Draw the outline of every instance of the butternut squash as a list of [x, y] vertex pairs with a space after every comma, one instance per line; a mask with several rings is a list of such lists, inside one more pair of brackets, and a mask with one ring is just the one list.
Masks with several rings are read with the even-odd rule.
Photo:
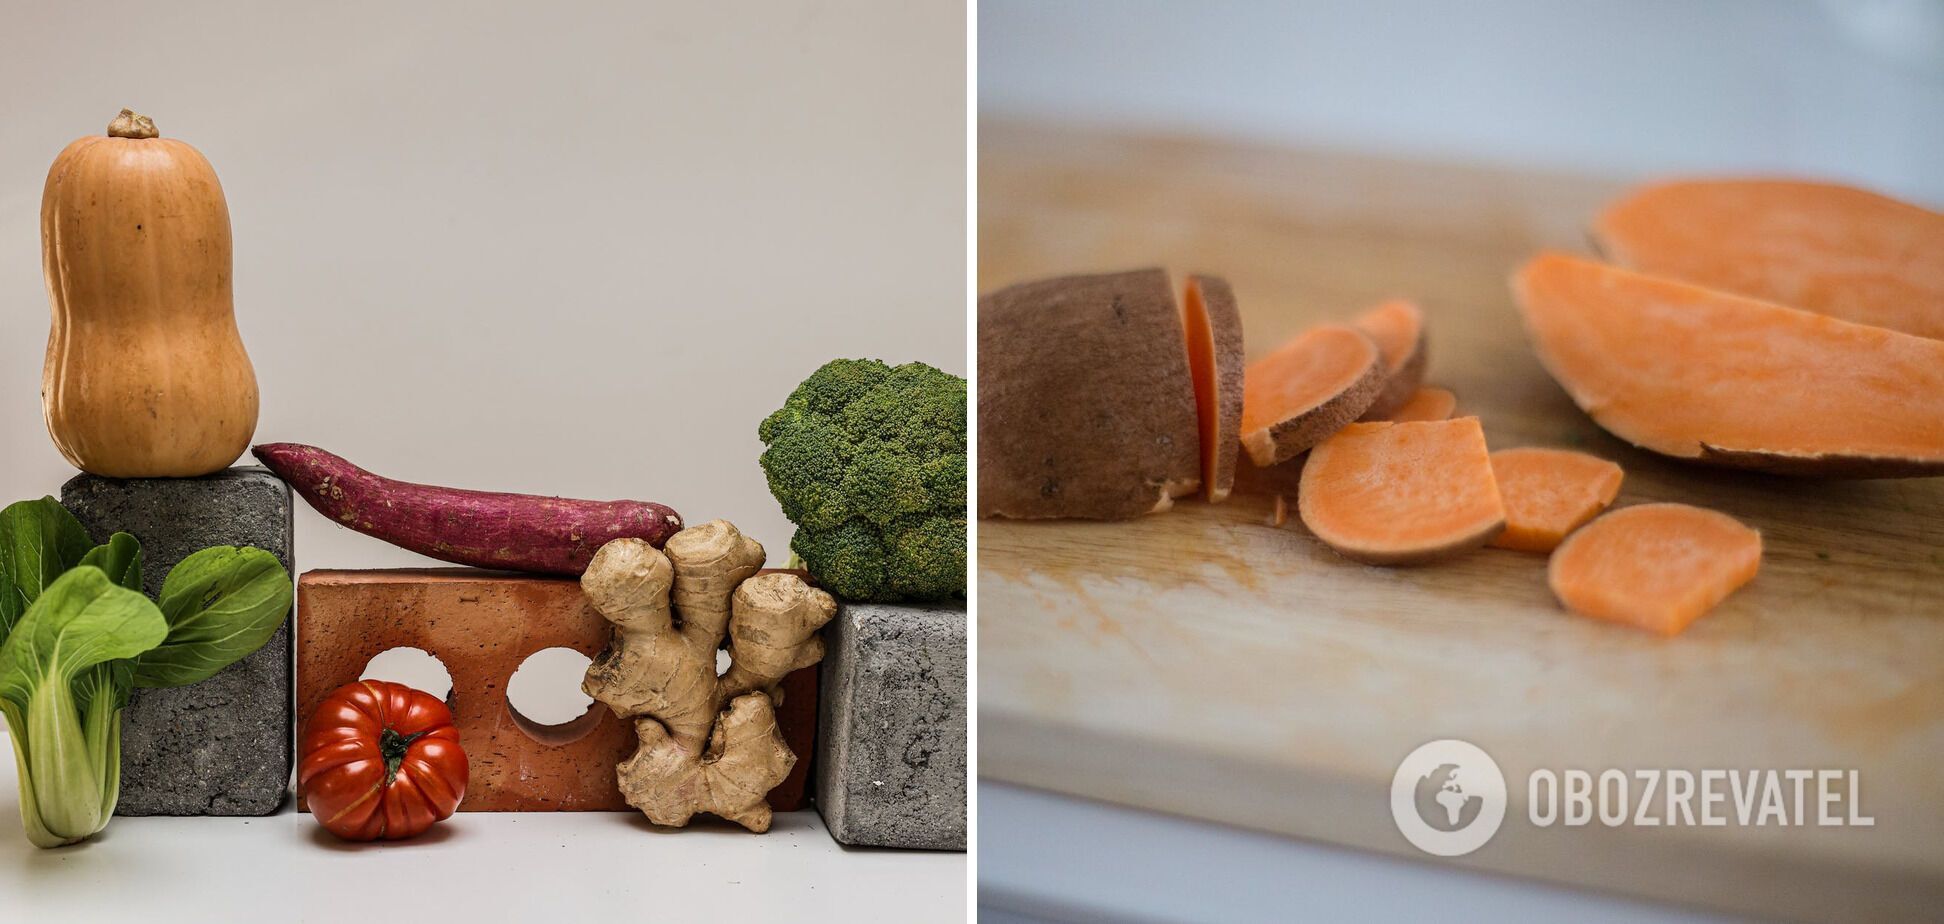
[[232, 313], [232, 234], [224, 195], [212, 166], [193, 146], [159, 136], [150, 119], [124, 109], [103, 135], [80, 138], [60, 153], [47, 174], [41, 216], [44, 269], [52, 315], [43, 381], [43, 410], [51, 437], [65, 458], [84, 471], [111, 477], [189, 477], [224, 469], [248, 447], [258, 416], [257, 383]]

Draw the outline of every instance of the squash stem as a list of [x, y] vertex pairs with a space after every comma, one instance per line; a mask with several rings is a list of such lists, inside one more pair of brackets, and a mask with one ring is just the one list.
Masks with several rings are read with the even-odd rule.
[[135, 139], [151, 139], [159, 137], [159, 133], [152, 119], [124, 107], [108, 126], [106, 135], [113, 137]]

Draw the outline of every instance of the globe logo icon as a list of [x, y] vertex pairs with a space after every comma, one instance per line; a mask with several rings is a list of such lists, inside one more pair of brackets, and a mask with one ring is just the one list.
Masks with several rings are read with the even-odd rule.
[[1460, 830], [1474, 822], [1483, 806], [1482, 797], [1467, 794], [1463, 786], [1459, 766], [1444, 762], [1431, 772], [1422, 776], [1415, 787], [1414, 802], [1420, 818], [1436, 831], [1451, 832]]
[[1441, 739], [1418, 747], [1402, 760], [1392, 780], [1391, 803], [1393, 818], [1401, 834], [1415, 847], [1432, 855], [1448, 857], [1462, 856], [1480, 848], [1491, 839], [1503, 822], [1508, 802], [1504, 774], [1492, 757], [1477, 746], [1459, 739]]

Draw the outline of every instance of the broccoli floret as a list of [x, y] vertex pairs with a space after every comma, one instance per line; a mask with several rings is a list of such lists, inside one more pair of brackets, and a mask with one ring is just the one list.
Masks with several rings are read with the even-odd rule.
[[886, 577], [895, 593], [906, 599], [933, 600], [963, 593], [966, 579], [966, 522], [964, 516], [948, 517], [927, 514], [902, 519], [884, 534], [884, 549], [889, 563]]
[[967, 388], [965, 380], [919, 362], [892, 367], [875, 360], [834, 360], [816, 371], [791, 394], [784, 406], [763, 421], [757, 433], [767, 448], [760, 458], [772, 492], [797, 529], [791, 548], [821, 585], [843, 599], [866, 602], [925, 601], [963, 595], [966, 586]]

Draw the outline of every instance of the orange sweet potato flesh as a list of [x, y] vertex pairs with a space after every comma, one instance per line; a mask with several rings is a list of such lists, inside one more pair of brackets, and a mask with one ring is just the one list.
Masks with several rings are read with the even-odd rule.
[[1619, 265], [1856, 322], [1944, 340], [1944, 214], [1863, 190], [1834, 184], [1780, 179], [1676, 181], [1641, 187], [1608, 207], [1596, 220], [1591, 234], [1601, 251]]
[[1606, 430], [1636, 445], [1672, 457], [1787, 474], [1851, 477], [1893, 477], [1944, 474], [1944, 342], [1845, 321], [1556, 253], [1543, 253], [1518, 271], [1513, 289], [1540, 361], [1578, 405]]
[[1340, 325], [1312, 327], [1246, 368], [1240, 442], [1254, 464], [1262, 468], [1295, 457], [1366, 412], [1382, 389], [1386, 377], [1380, 352], [1371, 338], [1354, 328]]
[[1622, 623], [1669, 636], [1677, 634], [1757, 574], [1762, 551], [1761, 535], [1725, 514], [1681, 504], [1659, 503], [1624, 508], [1605, 514], [1572, 534], [1551, 556], [1548, 569], [1549, 585], [1566, 608], [1585, 616]]
[[1425, 387], [1419, 389], [1406, 403], [1382, 418], [1394, 422], [1431, 421], [1449, 419], [1456, 407], [1456, 396], [1448, 390], [1434, 387]]
[[1419, 390], [1427, 367], [1427, 348], [1424, 319], [1420, 308], [1413, 302], [1402, 299], [1391, 299], [1373, 308], [1353, 320], [1353, 325], [1373, 339], [1383, 356], [1386, 379], [1378, 397], [1364, 415], [1365, 420], [1391, 419], [1392, 414], [1411, 400]]
[[1600, 513], [1617, 497], [1624, 475], [1618, 464], [1584, 453], [1552, 448], [1515, 448], [1492, 452], [1491, 462], [1506, 513], [1507, 527], [1491, 545], [1520, 551], [1550, 552], [1570, 533]]
[[1352, 423], [1312, 450], [1303, 470], [1298, 496], [1298, 516], [1317, 537], [1347, 558], [1373, 564], [1413, 564], [1435, 560], [1488, 543], [1503, 529], [1506, 519], [1482, 429], [1475, 416], [1446, 421]]
[[978, 455], [979, 513], [980, 517], [1125, 519], [1160, 510], [1200, 488], [1200, 445], [1194, 393], [1174, 289], [1165, 270], [1151, 269], [1114, 274], [1064, 277], [1020, 284], [982, 296], [978, 308]]
[[1209, 502], [1225, 501], [1235, 482], [1246, 363], [1240, 313], [1230, 285], [1221, 277], [1194, 275], [1188, 279], [1183, 301], [1183, 321], [1200, 427], [1202, 479]]

